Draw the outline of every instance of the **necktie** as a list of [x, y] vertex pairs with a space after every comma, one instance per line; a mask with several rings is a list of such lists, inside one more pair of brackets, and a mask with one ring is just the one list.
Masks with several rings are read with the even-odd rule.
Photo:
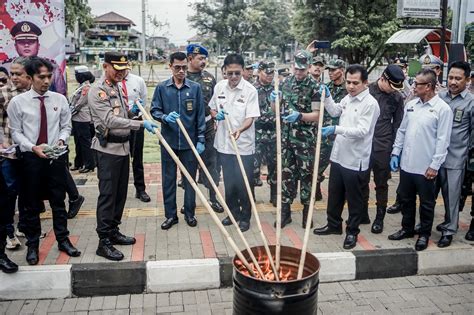
[[37, 98], [40, 100], [40, 125], [39, 134], [36, 145], [46, 143], [47, 145], [48, 141], [47, 116], [46, 111], [44, 100], [45, 100], [45, 96], [41, 96]]
[[128, 106], [128, 93], [126, 85], [126, 81], [124, 78], [122, 81], [122, 87], [123, 97], [125, 101], [125, 102]]

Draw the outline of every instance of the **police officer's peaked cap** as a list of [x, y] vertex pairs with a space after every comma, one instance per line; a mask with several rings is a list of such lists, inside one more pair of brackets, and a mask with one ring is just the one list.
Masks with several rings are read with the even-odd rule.
[[246, 60], [245, 63], [245, 64], [244, 68], [248, 70], [253, 69], [254, 69], [254, 65], [250, 60]]
[[262, 70], [269, 74], [275, 71], [275, 64], [274, 62], [270, 62], [263, 60], [265, 61], [261, 61], [258, 66], [258, 70]]
[[309, 52], [305, 50], [301, 50], [297, 52], [294, 57], [295, 63], [295, 69], [307, 69], [310, 64], [311, 64], [312, 60], [312, 54]]
[[87, 66], [82, 65], [74, 67], [75, 74], [76, 73], [84, 73], [89, 72], [89, 68]]
[[319, 56], [315, 56], [317, 57], [313, 57], [312, 64], [313, 65], [318, 65], [318, 64], [324, 67], [325, 65], [323, 58]]
[[403, 89], [403, 83], [405, 79], [405, 78], [404, 74], [400, 66], [393, 64], [387, 66], [382, 75], [389, 83], [392, 88], [396, 90], [400, 90]]
[[207, 57], [208, 57], [208, 53], [207, 49], [200, 45], [196, 44], [191, 44], [186, 47], [187, 55], [195, 54], [199, 54], [204, 55]]
[[22, 39], [37, 39], [42, 33], [41, 29], [33, 23], [28, 21], [22, 21], [14, 25], [10, 32], [12, 36], [15, 40]]
[[118, 52], [106, 52], [104, 55], [104, 62], [107, 63], [111, 64], [115, 70], [121, 70], [130, 69], [129, 62], [127, 57], [125, 54]]
[[346, 67], [346, 63], [343, 60], [339, 59], [331, 59], [326, 66], [327, 69], [340, 69], [340, 68], [344, 69]]
[[419, 61], [421, 64], [423, 68], [430, 68], [439, 67], [443, 67], [444, 64], [443, 63], [439, 58], [431, 54], [425, 54], [420, 57]]

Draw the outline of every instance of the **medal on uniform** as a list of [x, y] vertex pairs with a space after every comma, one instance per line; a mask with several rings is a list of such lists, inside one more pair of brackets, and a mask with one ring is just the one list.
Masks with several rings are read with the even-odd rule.
[[456, 122], [460, 122], [462, 121], [463, 113], [464, 111], [460, 109], [456, 109], [455, 111], [454, 120]]
[[104, 91], [100, 91], [98, 95], [99, 96], [101, 100], [105, 100], [107, 99], [107, 95]]
[[191, 99], [189, 99], [185, 101], [186, 106], [187, 110], [188, 111], [192, 111], [193, 109], [193, 100]]

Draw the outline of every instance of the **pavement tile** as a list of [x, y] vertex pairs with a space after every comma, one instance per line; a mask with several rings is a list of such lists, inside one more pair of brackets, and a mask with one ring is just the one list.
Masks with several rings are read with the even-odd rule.
[[20, 312], [22, 314], [33, 314], [36, 307], [38, 303], [38, 300], [26, 300], [23, 305]]
[[102, 308], [105, 310], [111, 310], [115, 309], [116, 305], [117, 297], [115, 296], [107, 296], [105, 297], [104, 298]]
[[130, 307], [130, 294], [125, 294], [127, 295], [121, 295], [117, 296], [116, 305], [116, 309], [125, 309]]
[[10, 303], [6, 311], [7, 314], [15, 314], [20, 312], [21, 308], [22, 308], [25, 301], [23, 300], [15, 300]]
[[64, 302], [63, 306], [61, 310], [61, 312], [74, 312], [78, 299], [79, 298], [68, 298], [70, 299], [65, 299]]
[[50, 306], [52, 300], [39, 300], [37, 305], [34, 311], [34, 314], [38, 314], [39, 315], [43, 314], [47, 314], [49, 306]]
[[170, 305], [169, 293], [161, 293], [157, 294], [157, 307], [165, 307]]
[[82, 298], [78, 298], [77, 303], [75, 309], [76, 313], [78, 311], [85, 311], [89, 310], [90, 300], [91, 302], [91, 297], [80, 297]]

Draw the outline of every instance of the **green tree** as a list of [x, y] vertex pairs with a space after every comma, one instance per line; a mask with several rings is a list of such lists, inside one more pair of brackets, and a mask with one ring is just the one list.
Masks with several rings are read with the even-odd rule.
[[72, 32], [74, 31], [76, 21], [79, 21], [79, 28], [81, 31], [85, 30], [90, 27], [93, 23], [93, 18], [91, 13], [91, 9], [88, 4], [87, 0], [65, 0], [65, 17], [66, 29]]

